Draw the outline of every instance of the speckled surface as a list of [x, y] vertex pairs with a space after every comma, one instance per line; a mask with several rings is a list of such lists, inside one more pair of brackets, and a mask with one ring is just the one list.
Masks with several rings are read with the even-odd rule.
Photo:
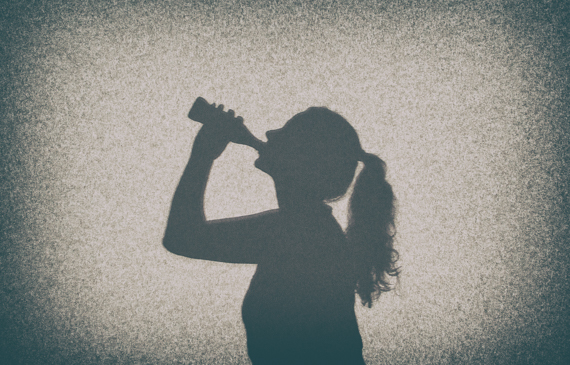
[[[0, 3], [1, 61], [1, 238], [0, 344], [4, 363], [138, 363], [249, 364], [239, 307], [255, 266], [212, 263], [174, 257], [160, 246], [170, 202], [199, 126], [185, 117], [194, 99], [199, 96], [235, 109], [257, 137], [281, 125], [294, 114], [316, 104], [340, 112], [356, 127], [365, 150], [379, 154], [386, 162], [399, 205], [397, 246], [403, 271], [398, 290], [386, 295], [371, 309], [357, 309], [367, 364], [487, 364], [564, 363], [568, 358], [568, 208], [569, 104], [567, 7], [554, 2], [469, 1], [380, 5], [370, 1], [266, 2], [118, 1], [20, 1]], [[209, 218], [236, 216], [276, 207], [271, 180], [253, 167], [256, 152], [232, 144], [215, 165], [205, 199]], [[343, 225], [345, 200], [335, 204], [335, 215]]]

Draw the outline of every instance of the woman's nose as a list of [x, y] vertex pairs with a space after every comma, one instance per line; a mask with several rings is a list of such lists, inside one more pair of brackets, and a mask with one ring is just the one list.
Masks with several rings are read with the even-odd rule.
[[277, 132], [277, 130], [271, 130], [266, 132], [266, 136], [268, 140], [274, 136]]

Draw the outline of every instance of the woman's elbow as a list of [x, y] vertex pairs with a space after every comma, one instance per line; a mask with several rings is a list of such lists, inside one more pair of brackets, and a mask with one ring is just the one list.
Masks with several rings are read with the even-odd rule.
[[174, 238], [169, 235], [165, 234], [162, 241], [163, 247], [168, 251], [172, 253], [176, 253], [177, 249], [176, 240], [175, 242]]
[[183, 255], [183, 247], [187, 246], [188, 242], [184, 243], [181, 234], [176, 234], [167, 230], [164, 235], [162, 242], [164, 248], [168, 251], [174, 254], [179, 255]]
[[162, 244], [165, 249], [170, 252], [174, 254], [186, 257], [200, 259], [203, 255], [200, 249], [200, 245], [198, 240], [190, 235], [186, 235], [170, 234], [166, 232], [163, 238]]

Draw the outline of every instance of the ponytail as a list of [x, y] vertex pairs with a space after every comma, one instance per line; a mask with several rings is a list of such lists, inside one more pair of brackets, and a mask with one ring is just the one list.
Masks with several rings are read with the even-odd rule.
[[393, 238], [395, 234], [395, 226], [394, 222], [395, 214], [394, 202], [395, 198], [390, 184], [386, 181], [385, 164], [380, 158], [373, 154], [363, 153], [361, 159], [365, 166], [356, 180], [349, 207], [349, 220], [347, 230], [347, 237], [349, 241], [356, 250], [358, 261], [358, 278], [356, 291], [360, 297], [362, 304], [371, 307], [374, 300], [378, 298], [382, 292], [389, 292], [392, 288], [389, 282], [389, 277], [399, 276], [399, 268], [395, 266], [399, 253], [393, 249]]

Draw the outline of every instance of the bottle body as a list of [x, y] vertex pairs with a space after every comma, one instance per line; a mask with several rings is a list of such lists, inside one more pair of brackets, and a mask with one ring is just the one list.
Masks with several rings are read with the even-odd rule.
[[230, 138], [230, 142], [249, 146], [259, 151], [262, 149], [265, 144], [251, 133], [243, 123], [243, 118], [233, 116], [233, 111], [231, 114], [218, 107], [218, 108], [213, 104], [209, 104], [203, 97], [198, 97], [189, 112], [188, 117], [193, 120], [204, 124], [219, 120], [228, 120], [230, 117], [232, 123], [228, 123], [228, 128], [232, 128], [232, 134]]

